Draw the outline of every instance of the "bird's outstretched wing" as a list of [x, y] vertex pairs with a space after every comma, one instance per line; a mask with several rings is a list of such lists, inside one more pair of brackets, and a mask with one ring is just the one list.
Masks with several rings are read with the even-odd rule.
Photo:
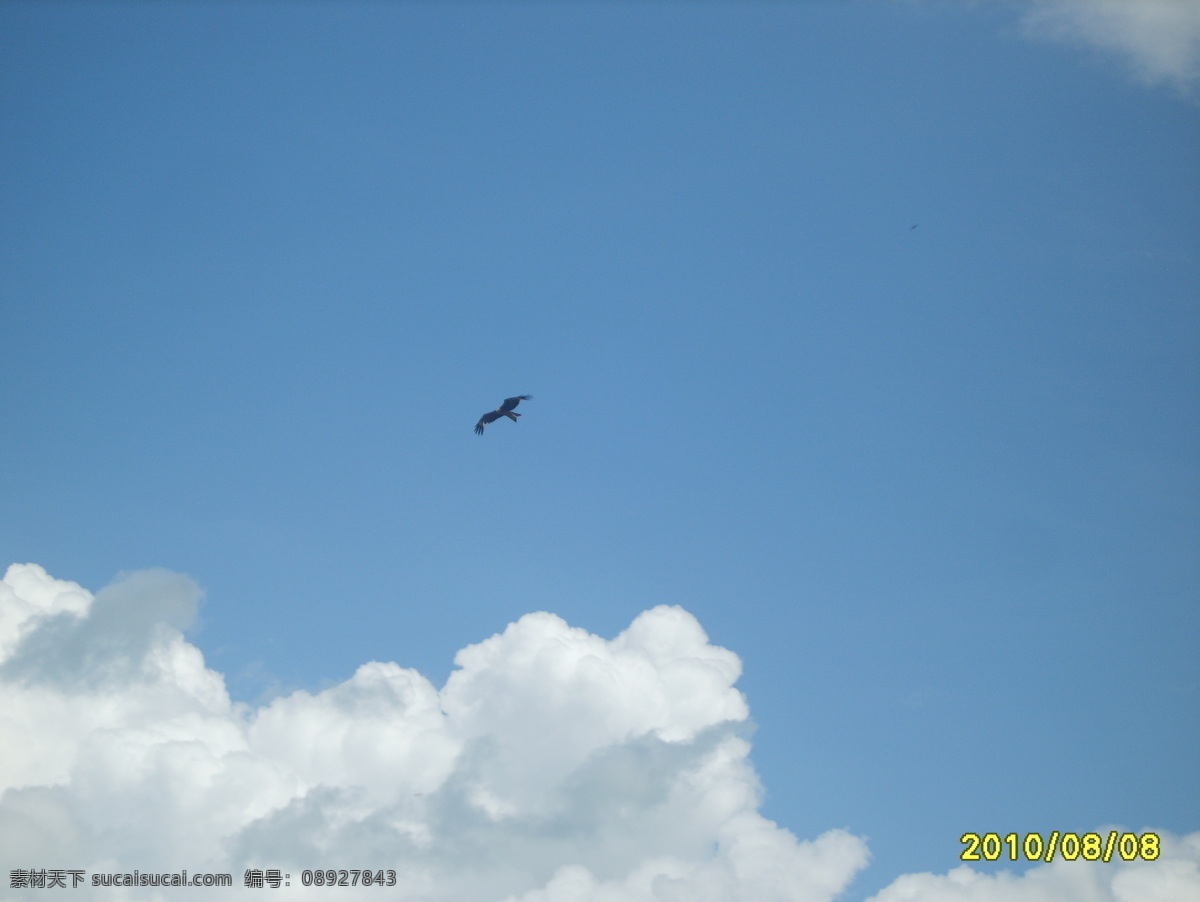
[[515, 422], [520, 415], [512, 412], [521, 400], [528, 400], [533, 397], [529, 395], [520, 395], [505, 399], [501, 406], [495, 410], [484, 414], [477, 423], [474, 430], [476, 434], [482, 435], [485, 426], [502, 417], [507, 417]]
[[518, 395], [520, 396], [506, 398], [498, 410], [503, 413], [513, 410], [518, 405], [521, 400], [529, 400], [533, 397], [529, 395]]
[[485, 425], [492, 423], [502, 415], [497, 411], [491, 411], [484, 414], [479, 420], [474, 429], [475, 433], [481, 435], [483, 434]]

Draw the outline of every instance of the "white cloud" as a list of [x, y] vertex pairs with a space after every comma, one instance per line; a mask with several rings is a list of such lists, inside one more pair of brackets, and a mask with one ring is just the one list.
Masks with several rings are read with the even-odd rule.
[[1034, 867], [1019, 876], [1006, 871], [987, 876], [964, 865], [944, 875], [912, 874], [901, 877], [867, 902], [1031, 902], [1180, 902], [1200, 899], [1200, 832], [1178, 838], [1164, 831], [1156, 831], [1162, 842], [1157, 860], [1103, 864], [1081, 860], [1059, 861]]
[[1088, 44], [1116, 53], [1125, 59], [1138, 77], [1147, 82], [1166, 82], [1186, 91], [1194, 88], [1200, 80], [1200, 0], [1039, 0], [1022, 14], [1022, 23], [1031, 36]]
[[[83, 869], [87, 874], [171, 871], [230, 873], [234, 888], [104, 889], [110, 900], [263, 899], [329, 899], [330, 889], [299, 885], [303, 868], [394, 869], [396, 886], [353, 890], [389, 902], [832, 902], [869, 859], [865, 841], [841, 829], [804, 841], [758, 814], [761, 790], [749, 757], [746, 701], [734, 686], [742, 668], [736, 654], [712, 645], [694, 617], [676, 606], [643, 612], [621, 636], [606, 641], [546, 613], [531, 614], [456, 656], [456, 669], [441, 692], [420, 674], [392, 663], [367, 662], [347, 682], [318, 693], [297, 692], [260, 707], [231, 704], [222, 679], [182, 635], [201, 595], [191, 579], [162, 570], [131, 574], [95, 596], [32, 565], [13, 565], [0, 584], [0, 878], [7, 889], [13, 869]], [[879, 893], [872, 902], [1169, 902], [1200, 897], [1200, 833], [1180, 839], [1165, 834], [1158, 862], [1121, 864], [1056, 863], [1015, 874], [985, 875], [964, 867], [945, 875], [907, 874]], [[246, 868], [277, 869], [292, 876], [288, 891], [242, 888]]]
[[66, 613], [78, 616], [85, 612], [91, 601], [91, 595], [76, 583], [50, 578], [41, 567], [34, 565], [15, 565], [9, 568], [4, 581], [0, 581], [0, 661], [10, 656], [21, 637], [43, 620], [58, 614]]
[[[180, 632], [194, 614], [200, 593], [192, 580], [162, 570], [131, 574], [95, 596], [32, 565], [13, 565], [0, 587], [0, 878], [14, 869], [77, 868], [91, 873], [164, 870], [233, 873], [235, 890], [136, 890], [137, 899], [256, 898], [264, 891], [241, 889], [245, 868], [278, 868], [292, 876], [292, 890], [278, 898], [326, 898], [328, 891], [299, 887], [302, 868], [394, 869], [398, 885], [370, 890], [380, 900], [757, 900], [831, 901], [867, 862], [864, 841], [838, 829], [805, 843], [759, 814], [760, 789], [746, 740], [747, 704], [735, 687], [742, 665], [734, 653], [712, 645], [694, 617], [678, 607], [646, 611], [613, 641], [601, 639], [546, 613], [529, 614], [499, 634], [459, 652], [455, 670], [440, 693], [423, 675], [391, 663], [366, 663], [346, 682], [319, 693], [296, 692], [259, 708], [231, 704], [222, 679]], [[135, 898], [111, 888], [105, 898]]]

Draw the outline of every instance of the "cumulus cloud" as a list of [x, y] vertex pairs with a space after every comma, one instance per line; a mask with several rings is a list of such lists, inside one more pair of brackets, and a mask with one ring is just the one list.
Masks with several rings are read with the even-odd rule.
[[1136, 76], [1149, 83], [1165, 82], [1187, 91], [1194, 90], [1200, 81], [1200, 2], [1196, 0], [1039, 0], [1022, 14], [1023, 25], [1031, 36], [1087, 44], [1118, 54], [1131, 66]]
[[[0, 877], [7, 888], [12, 870], [79, 869], [86, 875], [172, 872], [232, 874], [232, 888], [104, 889], [111, 900], [262, 899], [329, 899], [329, 888], [301, 886], [305, 868], [394, 870], [395, 886], [354, 890], [392, 902], [833, 902], [869, 860], [865, 841], [841, 829], [803, 840], [759, 814], [761, 788], [749, 757], [747, 701], [735, 687], [742, 665], [734, 653], [712, 645], [696, 620], [678, 606], [647, 610], [615, 639], [605, 640], [547, 613], [533, 613], [455, 656], [456, 668], [440, 691], [416, 671], [381, 661], [363, 664], [348, 681], [317, 693], [300, 691], [257, 707], [231, 703], [222, 678], [182, 634], [201, 596], [191, 579], [165, 571], [135, 572], [95, 595], [34, 565], [12, 565], [0, 585]], [[1200, 833], [1178, 839], [1164, 833], [1160, 861], [1122, 864], [1054, 863], [1017, 875], [971, 871], [901, 876], [872, 902], [1155, 902], [1200, 897]], [[263, 890], [243, 887], [247, 868], [290, 875], [291, 888]], [[69, 888], [36, 893], [76, 897]]]
[[[396, 886], [371, 889], [374, 899], [574, 902], [610, 900], [833, 900], [867, 862], [864, 841], [839, 829], [805, 842], [758, 814], [761, 790], [748, 756], [746, 700], [735, 687], [742, 665], [734, 653], [712, 645], [695, 618], [677, 606], [648, 610], [613, 640], [602, 639], [547, 613], [528, 614], [506, 630], [458, 653], [454, 672], [440, 691], [419, 673], [393, 663], [367, 662], [348, 681], [319, 693], [297, 692], [260, 707], [232, 704], [222, 679], [182, 635], [201, 595], [192, 580], [163, 570], [132, 574], [94, 595], [33, 565], [12, 565], [0, 586], [0, 865], [5, 882], [14, 869], [75, 868], [92, 873], [172, 871], [231, 873], [236, 880], [221, 898], [259, 897], [263, 891], [241, 888], [245, 869], [278, 869], [292, 878], [285, 898], [323, 897], [324, 890], [300, 887], [302, 869], [366, 868], [396, 871]], [[211, 898], [212, 888], [105, 891], [107, 898]]]
[[943, 875], [925, 873], [902, 876], [868, 902], [1031, 902], [1178, 902], [1200, 898], [1200, 832], [1179, 838], [1163, 831], [1156, 831], [1162, 840], [1157, 860], [1114, 863], [1088, 862], [1083, 860], [1059, 861], [1034, 867], [1020, 876], [1006, 871], [991, 875], [982, 874], [965, 865]]

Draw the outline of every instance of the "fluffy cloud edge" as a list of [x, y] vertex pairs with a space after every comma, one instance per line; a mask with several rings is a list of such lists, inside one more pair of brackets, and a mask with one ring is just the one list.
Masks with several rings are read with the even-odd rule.
[[[223, 681], [181, 632], [194, 614], [201, 592], [189, 578], [163, 570], [128, 574], [94, 595], [29, 563], [10, 566], [0, 586], [0, 858], [3, 869], [71, 866], [108, 872], [190, 869], [234, 874], [233, 899], [256, 892], [239, 886], [245, 868], [278, 866], [285, 869], [388, 863], [399, 872], [395, 888], [372, 891], [380, 899], [464, 900], [495, 899], [778, 899], [831, 902], [867, 863], [864, 841], [842, 830], [805, 842], [758, 813], [763, 793], [749, 756], [748, 704], [736, 686], [742, 663], [732, 651], [712, 645], [696, 618], [680, 607], [662, 606], [643, 612], [615, 639], [602, 639], [545, 612], [529, 613], [497, 634], [460, 650], [454, 671], [440, 691], [417, 671], [378, 661], [363, 664], [349, 680], [319, 692], [297, 691], [258, 707], [231, 703]], [[199, 898], [206, 890], [114, 890], [110, 898]], [[314, 893], [292, 883], [291, 899]]]
[[[233, 889], [105, 890], [111, 899], [258, 898], [242, 881], [245, 869], [278, 867], [292, 873], [293, 885], [281, 898], [326, 898], [329, 889], [296, 885], [301, 867], [380, 866], [398, 870], [396, 886], [370, 890], [378, 900], [540, 902], [835, 902], [866, 867], [870, 856], [865, 840], [841, 828], [804, 840], [759, 814], [762, 794], [746, 733], [750, 707], [735, 686], [742, 664], [732, 651], [711, 645], [697, 620], [680, 607], [661, 606], [642, 613], [615, 639], [600, 638], [545, 612], [530, 614], [457, 654], [455, 670], [440, 691], [418, 672], [387, 662], [366, 662], [347, 681], [319, 692], [296, 691], [257, 708], [231, 703], [221, 678], [181, 634], [200, 598], [192, 580], [163, 570], [130, 574], [94, 595], [33, 565], [13, 565], [0, 583], [0, 879], [13, 869], [69, 866], [109, 872], [190, 869], [232, 873]], [[1200, 832], [1180, 837], [1159, 829], [1160, 856], [1155, 862], [1056, 862], [1015, 873], [984, 873], [963, 865], [944, 874], [902, 874], [868, 902], [1171, 902], [1200, 896]]]
[[1026, 4], [1020, 20], [1025, 33], [1032, 38], [1094, 47], [1123, 59], [1138, 80], [1148, 84], [1166, 83], [1185, 93], [1193, 93], [1200, 84], [1200, 3], [1192, 0], [1037, 0], [1032, 4]]
[[[1200, 898], [1200, 832], [1178, 836], [1166, 830], [1147, 828], [1135, 832], [1140, 836], [1153, 835], [1157, 841], [1154, 860], [1111, 861], [1061, 860], [1034, 866], [1020, 874], [1005, 870], [990, 874], [963, 865], [944, 874], [920, 873], [903, 875], [870, 898], [868, 902], [1042, 902], [1181, 902]], [[1104, 837], [1112, 830], [1122, 833], [1132, 832], [1118, 827], [1104, 827], [1096, 831]]]

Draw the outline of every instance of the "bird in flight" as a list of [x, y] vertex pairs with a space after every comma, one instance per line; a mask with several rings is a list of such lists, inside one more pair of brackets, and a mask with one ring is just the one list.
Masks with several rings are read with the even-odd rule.
[[495, 410], [485, 413], [479, 420], [474, 429], [475, 433], [479, 435], [483, 434], [485, 426], [502, 417], [507, 417], [515, 422], [522, 415], [512, 412], [521, 400], [529, 400], [533, 397], [529, 395], [521, 395], [508, 398]]

